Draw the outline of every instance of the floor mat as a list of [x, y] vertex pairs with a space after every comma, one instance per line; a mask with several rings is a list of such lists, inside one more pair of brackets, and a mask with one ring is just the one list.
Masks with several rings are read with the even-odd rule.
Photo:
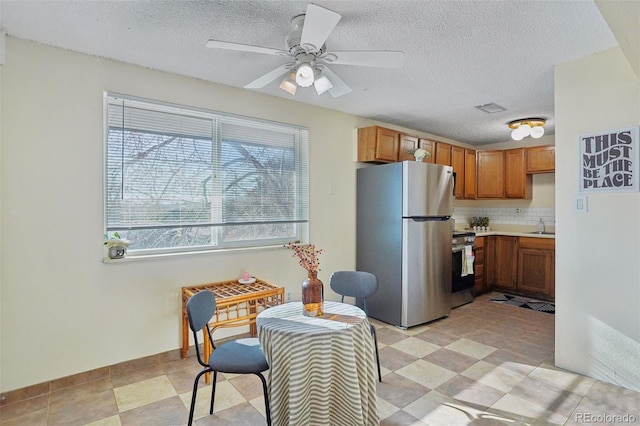
[[520, 307], [546, 313], [555, 314], [555, 307], [554, 303], [524, 297], [516, 296], [506, 294], [502, 294], [489, 300], [495, 302], [505, 304], [513, 306]]

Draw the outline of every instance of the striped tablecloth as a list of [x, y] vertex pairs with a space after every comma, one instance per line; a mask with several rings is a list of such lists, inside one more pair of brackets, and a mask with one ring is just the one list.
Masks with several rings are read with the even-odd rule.
[[301, 302], [292, 302], [266, 309], [257, 316], [257, 323], [259, 338], [270, 366], [268, 381], [272, 422], [274, 426], [367, 425], [379, 425], [376, 396], [376, 381], [377, 375], [374, 344], [370, 331], [370, 325], [363, 311], [355, 306], [334, 302], [324, 302], [324, 316], [320, 318], [303, 317]]

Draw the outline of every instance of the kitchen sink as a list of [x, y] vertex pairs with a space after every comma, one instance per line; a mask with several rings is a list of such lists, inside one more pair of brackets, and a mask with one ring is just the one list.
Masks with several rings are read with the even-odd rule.
[[532, 231], [534, 232], [529, 232], [529, 234], [546, 235], [555, 235], [555, 232], [546, 232]]

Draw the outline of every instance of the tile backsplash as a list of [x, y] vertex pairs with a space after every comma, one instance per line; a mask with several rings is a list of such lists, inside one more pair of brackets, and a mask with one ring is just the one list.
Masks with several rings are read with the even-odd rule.
[[489, 217], [490, 227], [494, 225], [508, 225], [535, 226], [541, 217], [546, 226], [555, 227], [555, 208], [497, 208], [493, 207], [489, 208], [485, 207], [454, 207], [453, 217], [456, 221], [456, 229], [468, 228], [471, 217]]

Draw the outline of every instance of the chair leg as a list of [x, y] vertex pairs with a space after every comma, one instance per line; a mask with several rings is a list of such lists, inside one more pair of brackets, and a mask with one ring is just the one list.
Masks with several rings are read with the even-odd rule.
[[376, 356], [377, 368], [379, 380], [379, 382], [382, 382], [381, 376], [381, 372], [378, 347], [377, 339], [377, 335], [375, 327], [371, 324], [371, 332], [373, 336], [374, 340]]
[[210, 414], [213, 414], [214, 402], [215, 394], [217, 379], [217, 371], [213, 371], [212, 390], [210, 405]]
[[265, 404], [265, 409], [267, 424], [269, 426], [271, 426], [271, 423], [270, 408], [268, 390], [266, 381], [263, 375], [259, 373], [255, 373], [261, 380], [263, 388]]
[[191, 400], [189, 416], [188, 422], [188, 426], [191, 426], [193, 422], [194, 413], [196, 400], [197, 396], [198, 384], [201, 377], [203, 375], [208, 372], [210, 372], [210, 370], [204, 370], [198, 374], [195, 378], [194, 383], [192, 394], [192, 400]]

